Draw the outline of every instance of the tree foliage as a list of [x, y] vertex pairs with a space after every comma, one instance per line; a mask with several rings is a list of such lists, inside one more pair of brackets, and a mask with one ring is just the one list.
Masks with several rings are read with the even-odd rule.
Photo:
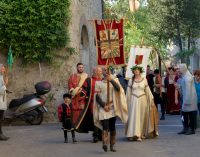
[[14, 56], [18, 57], [22, 57], [24, 61], [28, 62], [49, 61], [53, 59], [55, 49], [64, 47], [69, 41], [69, 35], [67, 27], [68, 27], [70, 20], [70, 12], [69, 8], [70, 4], [70, 0], [36, 0], [32, 1], [28, 0], [20, 0], [16, 1], [10, 0], [1, 0], [0, 5], [0, 48], [7, 49], [11, 45], [13, 50]]
[[[132, 43], [137, 45], [141, 43], [141, 38], [144, 38], [144, 45], [155, 47], [154, 48], [161, 53], [162, 58], [167, 58], [167, 46], [172, 42], [173, 42], [180, 47], [180, 53], [184, 52], [183, 55], [176, 55], [177, 57], [184, 56], [188, 57], [194, 50], [194, 40], [200, 37], [200, 0], [148, 0], [148, 5], [142, 6], [134, 13], [130, 12], [129, 7], [128, 0], [115, 0], [111, 3], [108, 3], [106, 7], [111, 8], [111, 18], [120, 18], [124, 17], [128, 19], [125, 25], [125, 34], [126, 50]], [[186, 47], [183, 46], [183, 40], [187, 42]], [[144, 0], [140, 0], [140, 3], [143, 4]], [[187, 54], [185, 49], [187, 49]]]
[[152, 33], [156, 34], [156, 35], [160, 36], [161, 40], [173, 40], [180, 47], [180, 51], [183, 51], [183, 45], [182, 41], [183, 39], [188, 41], [188, 50], [190, 49], [190, 45], [192, 41], [191, 39], [192, 39], [196, 38], [200, 36], [200, 1], [198, 0], [164, 0], [160, 1], [154, 0], [150, 0], [149, 5], [149, 9], [152, 20], [152, 26], [153, 28]]
[[[167, 44], [166, 41], [160, 40], [160, 37], [152, 32], [152, 19], [150, 15], [149, 7], [147, 6], [143, 6], [139, 8], [135, 13], [131, 12], [129, 8], [129, 1], [127, 0], [115, 0], [115, 2], [113, 3], [107, 3], [106, 7], [111, 9], [111, 11], [109, 12], [105, 12], [107, 13], [105, 17], [108, 18], [114, 18], [116, 19], [125, 18], [126, 20], [124, 28], [125, 32], [124, 31], [125, 47], [125, 51], [129, 51], [130, 46], [133, 45], [139, 45], [144, 44], [145, 46], [149, 46], [154, 47], [161, 52], [162, 56], [166, 56], [166, 48]], [[141, 4], [144, 2], [141, 0]]]

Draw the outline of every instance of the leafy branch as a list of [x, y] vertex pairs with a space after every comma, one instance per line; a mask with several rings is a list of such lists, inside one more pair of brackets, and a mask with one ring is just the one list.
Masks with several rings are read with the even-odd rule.
[[11, 44], [13, 51], [15, 57], [21, 57], [26, 63], [33, 62], [37, 62], [52, 61], [55, 54], [55, 50], [59, 48], [63, 48], [67, 46], [70, 40], [68, 29], [68, 26], [70, 22], [70, 0], [39, 0], [35, 1], [23, 0], [18, 1], [8, 0], [1, 0], [0, 5], [0, 49], [8, 49]]

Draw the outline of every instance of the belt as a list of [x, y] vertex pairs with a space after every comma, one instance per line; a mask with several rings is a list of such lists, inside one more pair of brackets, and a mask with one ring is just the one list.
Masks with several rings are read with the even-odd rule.
[[130, 94], [136, 96], [138, 98], [143, 96], [147, 94], [145, 94], [139, 95], [139, 96], [135, 94]]

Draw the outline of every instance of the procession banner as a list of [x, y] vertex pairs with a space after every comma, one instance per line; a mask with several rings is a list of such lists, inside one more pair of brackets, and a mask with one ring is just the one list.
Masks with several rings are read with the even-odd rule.
[[127, 68], [126, 74], [126, 78], [130, 79], [131, 77], [132, 79], [133, 74], [131, 70], [132, 67], [136, 65], [143, 67], [144, 71], [145, 72], [141, 74], [143, 75], [141, 76], [146, 77], [146, 71], [148, 63], [149, 56], [151, 51], [152, 51], [152, 48], [146, 47], [138, 47], [140, 46], [136, 47], [132, 46], [130, 50], [130, 54]]
[[120, 20], [120, 21], [104, 19], [100, 19], [102, 20], [94, 20], [96, 31], [96, 38], [97, 58], [97, 64], [100, 65], [106, 65], [110, 64], [115, 65], [121, 65], [125, 64], [124, 54], [123, 28], [123, 19]]

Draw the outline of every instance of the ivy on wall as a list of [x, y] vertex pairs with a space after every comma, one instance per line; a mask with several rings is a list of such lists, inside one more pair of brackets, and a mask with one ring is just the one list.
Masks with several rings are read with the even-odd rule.
[[52, 61], [54, 54], [54, 50], [58, 48], [63, 48], [69, 43], [70, 39], [69, 40], [68, 26], [70, 22], [70, 0], [14, 0], [1, 0], [0, 5], [0, 48], [4, 49], [8, 49], [11, 44], [13, 52], [15, 57], [20, 57], [26, 62], [33, 62]]

